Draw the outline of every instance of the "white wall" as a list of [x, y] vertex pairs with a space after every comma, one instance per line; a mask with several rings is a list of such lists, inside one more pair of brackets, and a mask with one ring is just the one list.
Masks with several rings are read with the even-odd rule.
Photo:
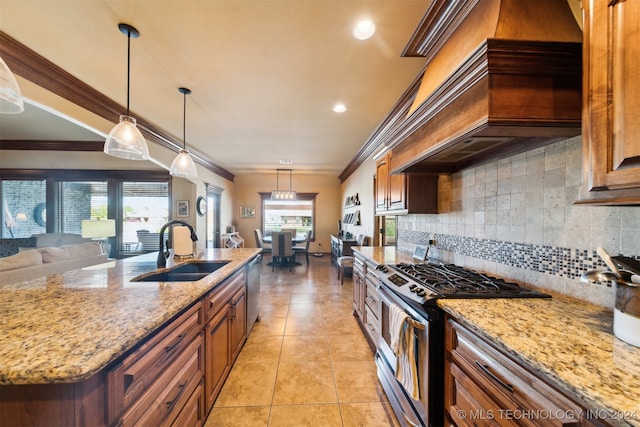
[[[351, 213], [356, 210], [360, 210], [361, 222], [361, 226], [349, 225], [345, 227], [345, 231], [351, 232], [355, 236], [362, 234], [368, 237], [369, 244], [372, 244], [374, 236], [375, 225], [374, 188], [373, 179], [376, 170], [375, 165], [375, 161], [371, 157], [359, 167], [341, 186], [341, 191], [340, 206], [342, 206], [342, 216], [346, 213]], [[345, 208], [345, 199], [358, 193], [361, 205], [358, 207]]]

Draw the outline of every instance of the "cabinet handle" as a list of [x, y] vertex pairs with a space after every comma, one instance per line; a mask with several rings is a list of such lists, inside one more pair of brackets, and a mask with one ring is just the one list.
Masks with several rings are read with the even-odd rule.
[[179, 335], [174, 343], [166, 347], [165, 348], [165, 353], [169, 353], [173, 351], [179, 344], [186, 335], [187, 334], [182, 334], [180, 335]]
[[187, 380], [182, 384], [178, 385], [179, 390], [176, 396], [170, 401], [166, 402], [167, 408], [167, 412], [169, 412], [179, 399], [179, 398], [184, 391], [187, 384]]
[[501, 386], [510, 392], [513, 393], [514, 390], [512, 385], [506, 382], [499, 378], [496, 374], [491, 371], [489, 366], [487, 365], [482, 364], [480, 361], [476, 360], [475, 362], [478, 367], [491, 378]]

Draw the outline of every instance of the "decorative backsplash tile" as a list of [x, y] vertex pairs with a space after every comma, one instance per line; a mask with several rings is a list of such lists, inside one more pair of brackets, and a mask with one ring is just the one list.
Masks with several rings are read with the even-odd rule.
[[503, 159], [440, 177], [438, 192], [438, 214], [416, 214], [397, 217], [397, 247], [411, 253], [417, 244], [425, 245], [430, 238], [437, 241], [432, 253], [439, 258], [495, 274], [501, 277], [559, 292], [600, 305], [612, 307], [615, 289], [609, 283], [583, 283], [579, 277], [588, 270], [607, 268], [595, 251], [600, 245], [613, 255], [623, 255], [640, 259], [640, 206], [592, 206], [575, 204], [579, 193], [581, 174], [582, 143], [580, 137], [575, 137]]
[[[577, 280], [585, 271], [597, 269], [606, 269], [606, 266], [595, 250], [575, 249], [506, 241], [485, 239], [462, 236], [438, 234], [424, 232], [399, 230], [398, 240], [415, 245], [427, 245], [430, 239], [435, 240], [438, 249], [454, 253], [477, 258], [541, 273], [550, 274]], [[635, 257], [632, 253], [625, 256]]]

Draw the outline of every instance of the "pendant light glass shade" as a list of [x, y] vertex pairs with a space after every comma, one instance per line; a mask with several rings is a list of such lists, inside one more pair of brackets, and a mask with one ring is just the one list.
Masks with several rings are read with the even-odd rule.
[[186, 96], [192, 92], [189, 89], [181, 87], [178, 91], [184, 95], [183, 108], [183, 148], [171, 164], [170, 171], [170, 175], [183, 178], [197, 178], [197, 170], [194, 161], [186, 150]]
[[140, 34], [137, 29], [127, 24], [120, 23], [118, 26], [121, 32], [126, 35], [128, 40], [127, 63], [127, 110], [126, 115], [121, 115], [119, 124], [115, 126], [109, 134], [105, 142], [104, 148], [104, 152], [109, 155], [130, 160], [147, 160], [149, 156], [148, 146], [142, 134], [136, 124], [136, 119], [129, 115], [130, 77], [130, 42], [132, 37], [137, 38]]
[[114, 127], [107, 137], [104, 147], [104, 152], [109, 155], [130, 160], [145, 160], [149, 158], [149, 153], [147, 144], [142, 134], [136, 125], [136, 119], [126, 115], [121, 115], [119, 124]]
[[170, 170], [170, 174], [173, 176], [185, 178], [197, 178], [197, 171], [196, 166], [193, 160], [189, 154], [186, 150], [181, 150], [179, 155], [173, 160]]
[[2, 58], [0, 58], [0, 113], [11, 114], [16, 114], [24, 111], [24, 105], [20, 89], [12, 72]]

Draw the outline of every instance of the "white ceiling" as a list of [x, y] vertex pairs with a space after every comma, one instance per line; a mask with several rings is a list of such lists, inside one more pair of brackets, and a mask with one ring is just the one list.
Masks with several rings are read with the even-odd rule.
[[[212, 162], [236, 174], [280, 168], [279, 159], [292, 160], [294, 170], [340, 175], [425, 64], [422, 58], [401, 58], [401, 53], [430, 3], [426, 0], [49, 0], [0, 0], [0, 29], [15, 39], [122, 105], [126, 105], [127, 38], [116, 27], [121, 21], [135, 26], [141, 33], [140, 38], [131, 40], [131, 115], [142, 117], [182, 140], [183, 126], [183, 99], [177, 88], [184, 85], [193, 91], [187, 98], [186, 143], [209, 157]], [[370, 40], [360, 41], [352, 37], [352, 27], [361, 18], [373, 19], [378, 29]], [[16, 116], [3, 116], [1, 122], [3, 139], [15, 138], [8, 122], [21, 120]], [[332, 105], [343, 102], [349, 110], [341, 114], [333, 113]], [[26, 136], [20, 139], [53, 139], [50, 135]]]

